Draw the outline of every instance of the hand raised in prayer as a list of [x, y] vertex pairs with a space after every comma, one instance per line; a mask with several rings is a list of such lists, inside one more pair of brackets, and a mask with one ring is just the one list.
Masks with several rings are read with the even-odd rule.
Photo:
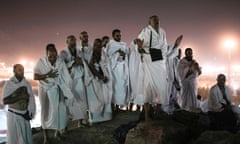
[[126, 56], [125, 52], [119, 49], [118, 51], [119, 55], [123, 58], [124, 61], [125, 59], [125, 54]]
[[125, 52], [119, 49], [118, 52], [120, 56], [125, 56]]
[[176, 40], [174, 46], [174, 48], [179, 47], [179, 45], [180, 45], [183, 38], [183, 35], [180, 35]]
[[104, 83], [107, 83], [108, 81], [108, 77], [104, 76], [103, 77], [102, 79]]
[[58, 74], [59, 76], [58, 71], [55, 71], [51, 70], [47, 73], [47, 77], [52, 78], [54, 78], [58, 76]]
[[77, 59], [76, 57], [73, 65], [83, 65], [83, 62], [81, 58], [77, 57]]
[[134, 40], [134, 42], [138, 47], [138, 49], [142, 49], [143, 47], [144, 39], [142, 40], [137, 38], [137, 39]]
[[135, 39], [134, 42], [138, 47], [138, 51], [140, 54], [145, 53], [146, 53], [144, 49], [143, 50], [143, 46], [144, 40], [139, 39]]

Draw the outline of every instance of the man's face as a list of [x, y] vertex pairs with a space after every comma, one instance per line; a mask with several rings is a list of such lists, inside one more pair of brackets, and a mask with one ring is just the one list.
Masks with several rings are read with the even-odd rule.
[[101, 54], [102, 50], [102, 43], [100, 42], [95, 42], [94, 47], [97, 53]]
[[224, 86], [226, 81], [226, 77], [223, 75], [219, 75], [217, 79], [217, 81], [218, 85], [223, 86]]
[[24, 77], [24, 67], [20, 65], [19, 65], [15, 68], [14, 73], [16, 78], [21, 79]]
[[49, 62], [53, 65], [56, 61], [57, 59], [57, 52], [53, 51], [48, 51], [48, 56], [47, 54]]
[[158, 17], [154, 17], [152, 18], [151, 19], [149, 24], [154, 28], [157, 29], [159, 28], [159, 18]]
[[69, 47], [76, 47], [76, 38], [75, 37], [71, 37], [67, 39], [68, 48]]
[[120, 42], [121, 40], [121, 33], [119, 32], [115, 32], [115, 33], [113, 37], [114, 40]]
[[84, 34], [80, 34], [80, 40], [83, 42], [88, 43], [88, 34], [86, 33], [82, 33]]
[[105, 48], [106, 46], [109, 41], [109, 39], [103, 39], [102, 44]]
[[192, 59], [193, 55], [192, 50], [187, 50], [185, 53], [186, 58], [190, 60]]

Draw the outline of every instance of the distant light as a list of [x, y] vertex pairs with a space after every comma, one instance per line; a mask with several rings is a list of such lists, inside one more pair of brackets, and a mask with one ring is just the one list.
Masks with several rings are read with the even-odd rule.
[[25, 59], [21, 60], [20, 64], [21, 63], [24, 67], [27, 63], [27, 62]]
[[223, 42], [223, 46], [228, 49], [232, 49], [236, 47], [237, 43], [236, 40], [232, 39], [227, 39]]

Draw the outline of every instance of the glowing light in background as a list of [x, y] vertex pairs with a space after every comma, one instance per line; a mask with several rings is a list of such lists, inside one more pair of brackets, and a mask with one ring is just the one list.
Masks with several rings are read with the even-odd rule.
[[23, 59], [22, 59], [20, 63], [24, 66], [27, 64], [27, 60]]
[[227, 39], [223, 41], [223, 44], [224, 48], [231, 49], [236, 48], [237, 44], [237, 41], [233, 38], [227, 38]]
[[[33, 68], [35, 64], [33, 61], [30, 61], [26, 59], [21, 59], [20, 61], [20, 65], [21, 63], [24, 67], [24, 76], [28, 79], [33, 79]], [[13, 74], [13, 65], [9, 66], [8, 65], [7, 67], [5, 62], [0, 62], [0, 80], [5, 80], [12, 76]]]

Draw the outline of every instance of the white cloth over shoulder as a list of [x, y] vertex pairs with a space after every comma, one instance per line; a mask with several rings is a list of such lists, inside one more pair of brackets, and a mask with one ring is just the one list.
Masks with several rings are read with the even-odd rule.
[[[7, 140], [8, 144], [32, 144], [32, 131], [30, 126], [30, 122], [26, 120], [21, 116], [19, 115], [17, 115], [11, 112], [8, 112], [7, 115], [7, 129], [8, 127], [7, 134]], [[13, 77], [9, 79], [11, 80], [6, 81], [6, 82], [3, 88], [3, 98], [5, 98], [12, 94], [17, 89], [20, 87], [26, 87], [29, 95], [29, 101], [27, 111], [28, 109], [29, 113], [30, 117], [34, 118], [36, 111], [36, 106], [34, 97], [33, 93], [32, 88], [29, 82], [24, 78], [19, 82], [16, 77]], [[26, 110], [22, 111], [11, 108], [8, 108], [18, 113], [24, 114], [26, 111]]]
[[[62, 60], [66, 63], [67, 67], [71, 69], [70, 72], [71, 77], [73, 81], [72, 88], [73, 89], [71, 89], [74, 96], [73, 103], [71, 102], [73, 101], [68, 101], [67, 104], [68, 110], [70, 114], [71, 119], [73, 120], [82, 119], [86, 119], [87, 117], [87, 110], [88, 108], [86, 94], [85, 86], [83, 81], [84, 77], [84, 66], [79, 66], [81, 65], [76, 66], [72, 66], [73, 62], [74, 64], [74, 59], [77, 57], [81, 58], [81, 53], [80, 49], [76, 48], [76, 56], [72, 56], [70, 51], [69, 48], [66, 48], [60, 52], [60, 56]], [[87, 66], [85, 63], [84, 59], [82, 57], [82, 60], [85, 66]]]
[[[222, 104], [227, 104], [226, 100], [224, 99], [221, 91], [218, 85], [217, 84], [213, 86], [210, 90], [208, 98], [208, 111], [219, 112], [223, 110]], [[231, 95], [229, 87], [225, 86], [225, 91], [227, 100], [231, 103]]]
[[[129, 51], [126, 45], [126, 43], [122, 42], [118, 42], [114, 40], [110, 40], [109, 44], [107, 46], [107, 54], [111, 62], [111, 67], [113, 78], [113, 97], [112, 101], [114, 104], [121, 105], [127, 105], [130, 99], [129, 84], [129, 78], [128, 59], [128, 55]], [[125, 57], [121, 56], [120, 55], [118, 51], [120, 50], [123, 51], [125, 53]]]
[[[182, 108], [187, 110], [199, 108], [199, 104], [197, 98], [197, 78], [199, 75], [198, 71], [193, 68], [192, 63], [196, 61], [195, 60], [189, 61], [185, 58], [182, 58], [178, 66], [178, 70], [181, 81], [182, 86], [181, 97], [180, 96], [181, 106]], [[186, 76], [189, 70], [191, 70], [193, 73], [187, 77]]]
[[39, 83], [39, 98], [41, 105], [41, 122], [43, 129], [51, 129], [60, 130], [65, 128], [67, 123], [66, 107], [64, 99], [66, 98], [71, 99], [73, 98], [73, 95], [70, 89], [72, 84], [72, 81], [65, 64], [61, 59], [57, 58], [56, 62], [54, 66], [50, 64], [47, 57], [42, 57], [44, 58], [40, 58], [36, 65], [34, 69], [34, 73], [41, 74], [45, 74], [49, 72], [50, 70], [57, 71], [59, 75], [55, 78], [47, 78], [48, 82], [47, 83], [44, 81], [40, 80]]
[[85, 83], [87, 91], [87, 97], [89, 109], [89, 119], [93, 122], [100, 122], [110, 120], [112, 119], [111, 103], [112, 99], [113, 92], [112, 89], [112, 76], [110, 66], [108, 59], [102, 57], [102, 58], [99, 64], [96, 63], [94, 64], [97, 71], [98, 70], [100, 66], [103, 72], [104, 76], [107, 76], [109, 80], [107, 83], [102, 83], [104, 82], [93, 75], [86, 65], [85, 69]]
[[89, 62], [93, 51], [93, 47], [91, 45], [85, 46], [84, 47], [81, 45], [78, 46], [81, 52], [81, 57], [84, 58], [85, 62], [88, 63]]
[[[135, 44], [135, 49], [131, 47], [131, 54], [130, 67], [135, 67], [136, 69], [137, 70], [133, 70], [133, 68], [131, 68], [130, 73], [138, 71], [138, 76], [131, 76], [131, 83], [133, 84], [138, 82], [143, 84], [138, 84], [134, 86], [132, 85], [132, 90], [135, 98], [134, 99], [134, 104], [139, 104], [150, 103], [168, 105], [169, 101], [167, 89], [168, 88], [167, 84], [168, 78], [166, 65], [166, 61], [169, 54], [173, 52], [172, 50], [174, 50], [171, 46], [168, 50], [168, 48], [165, 31], [161, 28], [159, 28], [159, 32], [156, 32], [150, 25], [142, 30], [138, 36], [139, 39], [144, 40], [143, 47], [146, 52], [149, 53], [150, 40], [151, 42], [151, 47], [157, 49], [161, 49], [163, 58], [163, 60], [152, 61], [150, 54], [139, 54], [137, 49], [138, 49], [136, 45]], [[133, 89], [137, 88], [138, 89], [134, 90]], [[152, 40], [149, 39], [152, 37]]]

